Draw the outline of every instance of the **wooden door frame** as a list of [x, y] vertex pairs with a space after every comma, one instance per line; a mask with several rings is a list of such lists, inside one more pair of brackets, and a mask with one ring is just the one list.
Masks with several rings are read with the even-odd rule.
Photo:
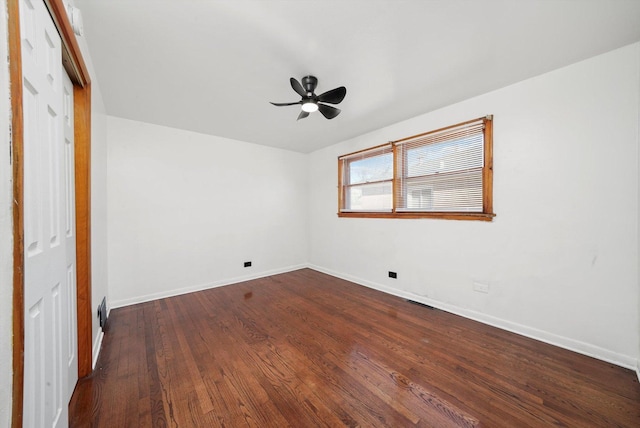
[[[75, 166], [76, 216], [77, 315], [78, 331], [78, 378], [90, 375], [92, 368], [91, 263], [91, 195], [90, 191], [91, 177], [91, 83], [90, 76], [64, 7], [62, 0], [44, 0], [61, 38], [63, 64], [74, 85], [74, 162]], [[7, 0], [11, 107], [11, 140], [13, 191], [13, 317], [13, 347], [12, 428], [23, 427], [24, 364], [24, 219], [23, 182], [24, 172], [21, 46], [19, 8], [19, 0]]]

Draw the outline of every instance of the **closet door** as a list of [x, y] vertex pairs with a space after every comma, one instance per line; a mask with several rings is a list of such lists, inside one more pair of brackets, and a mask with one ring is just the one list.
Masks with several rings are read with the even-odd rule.
[[25, 312], [24, 399], [23, 403], [24, 427], [68, 427], [68, 404], [70, 397], [70, 366], [77, 373], [75, 302], [75, 249], [67, 246], [75, 237], [73, 210], [73, 156], [73, 141], [65, 137], [68, 119], [73, 116], [66, 104], [74, 105], [65, 99], [64, 73], [61, 56], [61, 41], [43, 0], [21, 0], [20, 5], [23, 87], [24, 153], [24, 292]]

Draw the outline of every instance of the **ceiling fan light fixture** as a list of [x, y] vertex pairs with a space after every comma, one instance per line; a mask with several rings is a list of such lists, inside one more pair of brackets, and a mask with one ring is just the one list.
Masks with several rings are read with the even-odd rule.
[[312, 100], [306, 100], [302, 105], [302, 111], [309, 113], [310, 113], [314, 112], [318, 110], [318, 105]]

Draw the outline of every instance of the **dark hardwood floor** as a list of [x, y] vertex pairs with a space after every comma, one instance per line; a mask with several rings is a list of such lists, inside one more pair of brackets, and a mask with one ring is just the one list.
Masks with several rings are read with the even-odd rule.
[[317, 426], [408, 427], [536, 427], [543, 426], [592, 427], [640, 427], [640, 387], [634, 372], [435, 309], [425, 307], [308, 269], [113, 310], [96, 369], [91, 376], [79, 382], [70, 405], [71, 427], [313, 427]]

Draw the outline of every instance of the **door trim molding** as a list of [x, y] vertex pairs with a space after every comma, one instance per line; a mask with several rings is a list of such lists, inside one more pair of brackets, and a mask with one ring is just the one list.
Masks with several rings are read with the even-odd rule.
[[[62, 0], [44, 0], [61, 37], [62, 45], [63, 64], [74, 85], [74, 121], [76, 185], [76, 219], [78, 356], [78, 375], [81, 379], [92, 372], [91, 270], [91, 213], [90, 196], [91, 112], [91, 80], [79, 46], [66, 13]], [[13, 194], [14, 203], [12, 209], [13, 225], [13, 336], [12, 363], [13, 367], [12, 406], [12, 428], [22, 427], [23, 418], [24, 366], [24, 247], [23, 162], [23, 124], [21, 46], [19, 8], [19, 0], [7, 0], [11, 107], [11, 139]]]
[[74, 85], [84, 88], [90, 84], [91, 80], [78, 43], [69, 20], [62, 0], [44, 0], [62, 40], [62, 58], [63, 64]]
[[12, 209], [13, 227], [13, 338], [12, 361], [13, 366], [12, 389], [12, 428], [22, 428], [22, 421], [24, 381], [24, 259], [23, 246], [24, 242], [23, 213], [23, 134], [21, 42], [19, 20], [19, 0], [8, 0], [7, 5], [11, 106], [11, 146], [13, 189], [13, 205]]
[[74, 84], [74, 128], [75, 150], [74, 155], [75, 163], [76, 217], [76, 252], [78, 349], [78, 379], [88, 376], [92, 370], [92, 315], [91, 272], [91, 129], [91, 87], [89, 83], [83, 88]]

